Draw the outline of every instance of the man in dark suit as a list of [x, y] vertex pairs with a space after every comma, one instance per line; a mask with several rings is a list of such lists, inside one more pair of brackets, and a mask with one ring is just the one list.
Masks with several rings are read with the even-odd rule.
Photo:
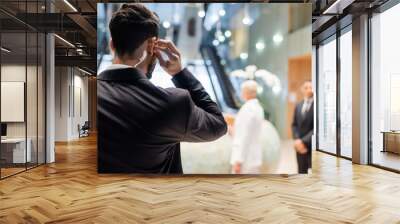
[[[221, 112], [200, 83], [187, 69], [182, 68], [180, 54], [178, 50], [172, 42], [158, 39], [159, 20], [157, 16], [141, 4], [124, 4], [113, 16], [109, 25], [112, 40], [110, 46], [114, 54], [113, 64], [98, 76], [98, 173], [113, 173], [117, 172], [132, 173], [150, 173], [179, 174], [183, 173], [181, 162], [180, 147], [180, 141], [199, 142], [215, 140], [226, 133], [227, 127]], [[149, 80], [157, 59], [161, 67], [171, 76], [176, 88], [163, 89], [152, 84]]]
[[312, 82], [307, 81], [302, 84], [302, 92], [304, 99], [296, 105], [292, 127], [293, 136], [295, 140], [294, 146], [296, 151], [297, 156], [298, 168], [299, 173], [307, 173], [309, 168], [311, 168], [311, 157], [312, 153], [311, 151], [312, 139], [314, 123], [314, 112], [313, 105], [314, 107], [313, 96]]

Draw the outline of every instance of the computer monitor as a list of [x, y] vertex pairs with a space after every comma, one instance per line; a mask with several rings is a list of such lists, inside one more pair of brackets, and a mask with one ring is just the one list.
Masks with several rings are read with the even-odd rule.
[[1, 123], [1, 136], [7, 136], [7, 124], [5, 123]]

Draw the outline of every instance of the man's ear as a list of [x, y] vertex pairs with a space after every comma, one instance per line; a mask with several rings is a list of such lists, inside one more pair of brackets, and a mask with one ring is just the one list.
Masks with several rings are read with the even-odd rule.
[[156, 43], [156, 38], [154, 37], [150, 38], [148, 38], [147, 52], [152, 56], [154, 53], [154, 51]]
[[109, 46], [112, 52], [115, 52], [115, 49], [112, 39], [110, 39]]

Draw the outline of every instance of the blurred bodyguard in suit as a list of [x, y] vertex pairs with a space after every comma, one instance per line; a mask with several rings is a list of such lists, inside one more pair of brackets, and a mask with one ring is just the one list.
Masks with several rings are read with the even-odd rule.
[[311, 81], [305, 81], [302, 86], [302, 92], [304, 99], [296, 105], [295, 109], [293, 122], [292, 127], [293, 136], [295, 140], [294, 146], [296, 151], [297, 156], [298, 168], [299, 173], [307, 173], [309, 168], [311, 168], [311, 157], [312, 153], [311, 151], [312, 139], [314, 123], [314, 111], [313, 92], [312, 85]]
[[[180, 141], [200, 142], [215, 140], [226, 133], [227, 127], [221, 112], [200, 83], [188, 70], [182, 67], [180, 53], [173, 43], [169, 41], [158, 39], [159, 21], [157, 16], [141, 4], [124, 4], [118, 11], [114, 13], [109, 25], [112, 40], [110, 46], [114, 54], [113, 64], [98, 76], [98, 172], [103, 173], [123, 172], [134, 173], [152, 173], [179, 174], [183, 173], [181, 162], [180, 147]], [[171, 76], [176, 88], [163, 89], [152, 84], [149, 79], [157, 61], [164, 70]]]

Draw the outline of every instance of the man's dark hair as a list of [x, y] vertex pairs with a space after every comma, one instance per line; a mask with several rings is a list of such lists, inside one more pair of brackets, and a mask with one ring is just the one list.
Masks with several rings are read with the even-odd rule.
[[159, 24], [159, 20], [156, 14], [151, 11], [143, 5], [138, 3], [131, 3], [129, 4], [123, 4], [119, 10], [114, 13], [109, 24], [109, 27], [114, 48], [118, 56], [132, 55], [139, 46], [147, 39], [151, 37], [158, 37]]

